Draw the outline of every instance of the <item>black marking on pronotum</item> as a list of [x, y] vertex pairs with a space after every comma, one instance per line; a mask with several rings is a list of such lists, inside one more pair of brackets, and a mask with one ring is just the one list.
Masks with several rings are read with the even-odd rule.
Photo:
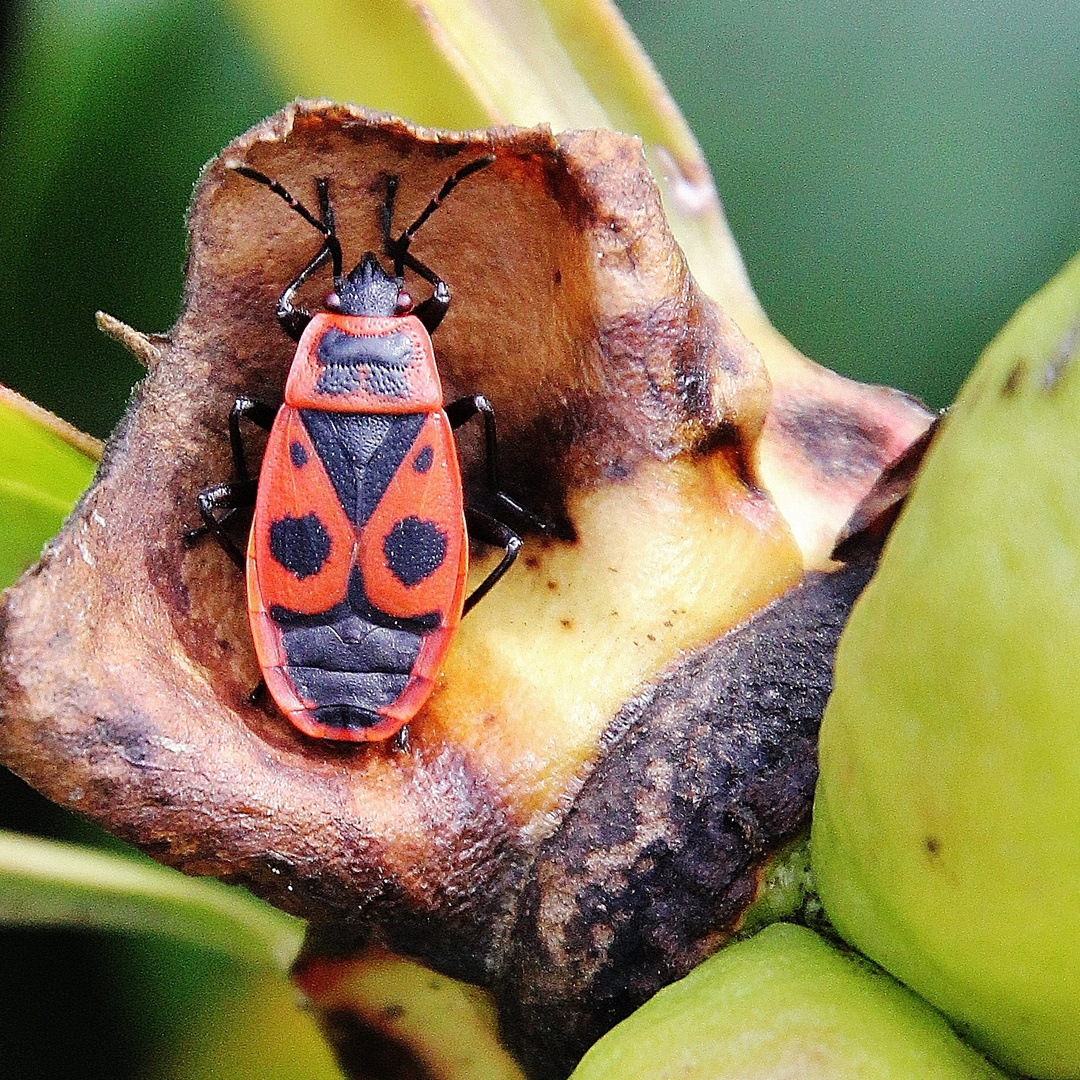
[[331, 541], [329, 534], [316, 514], [312, 512], [299, 518], [287, 516], [272, 522], [269, 531], [270, 552], [278, 563], [301, 580], [319, 573], [330, 553]]
[[413, 461], [413, 469], [418, 473], [423, 474], [429, 471], [433, 463], [434, 451], [431, 445], [425, 445], [417, 454]]
[[413, 359], [413, 343], [405, 333], [391, 333], [380, 337], [350, 335], [332, 326], [323, 333], [317, 348], [317, 356], [324, 369], [315, 386], [319, 392], [334, 395], [349, 394], [360, 387], [362, 378], [367, 392], [383, 397], [402, 398], [409, 396], [409, 387], [406, 372]]
[[307, 451], [299, 441], [294, 440], [290, 443], [289, 452], [291, 461], [294, 467], [301, 468], [307, 463], [308, 459]]
[[317, 453], [328, 474], [343, 508], [355, 527], [360, 528], [366, 524], [414, 443], [426, 419], [424, 413], [395, 415], [337, 413], [304, 409], [299, 412]]
[[396, 578], [408, 587], [415, 586], [436, 572], [446, 559], [447, 535], [435, 522], [411, 516], [398, 520], [384, 539], [383, 550], [387, 565]]

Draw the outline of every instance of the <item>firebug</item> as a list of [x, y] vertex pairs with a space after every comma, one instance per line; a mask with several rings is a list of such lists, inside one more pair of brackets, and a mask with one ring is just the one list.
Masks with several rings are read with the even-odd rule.
[[[413, 222], [394, 239], [391, 222], [399, 178], [388, 176], [380, 218], [384, 256], [394, 264], [390, 274], [371, 250], [345, 275], [327, 179], [315, 181], [321, 216], [317, 217], [275, 180], [241, 164], [232, 170], [268, 188], [324, 237], [321, 247], [280, 294], [275, 317], [297, 346], [279, 409], [246, 397], [237, 398], [228, 417], [235, 480], [207, 488], [197, 497], [202, 526], [188, 531], [188, 542], [212, 535], [246, 573], [249, 619], [265, 686], [279, 708], [306, 736], [349, 741], [407, 739], [407, 725], [428, 698], [460, 620], [512, 566], [522, 543], [517, 532], [491, 514], [465, 505], [453, 430], [477, 415], [485, 421], [486, 483], [496, 505], [543, 532], [552, 529], [499, 488], [495, 412], [481, 393], [445, 404], [430, 336], [446, 314], [451, 296], [447, 284], [409, 250], [416, 233], [459, 183], [496, 160], [484, 155], [452, 173]], [[466, 599], [470, 528], [483, 541], [502, 547], [503, 559]], [[324, 310], [313, 314], [295, 304], [296, 292], [329, 261], [334, 281]], [[252, 422], [270, 432], [257, 483], [248, 472], [240, 421]], [[223, 527], [237, 508], [255, 506], [245, 557]], [[415, 306], [403, 283], [406, 267], [431, 286], [431, 295]]]

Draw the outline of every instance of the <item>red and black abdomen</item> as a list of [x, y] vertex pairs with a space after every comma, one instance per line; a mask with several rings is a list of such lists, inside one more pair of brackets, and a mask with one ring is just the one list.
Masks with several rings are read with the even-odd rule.
[[[370, 413], [294, 407], [286, 400], [275, 421], [265, 453], [248, 552], [249, 608], [256, 647], [267, 685], [276, 702], [300, 729], [313, 736], [355, 740], [384, 739], [410, 720], [429, 695], [461, 614], [468, 556], [456, 449], [448, 421], [441, 409], [419, 412]], [[334, 372], [329, 384], [353, 387], [354, 375]], [[382, 384], [391, 392], [401, 388], [392, 376]]]

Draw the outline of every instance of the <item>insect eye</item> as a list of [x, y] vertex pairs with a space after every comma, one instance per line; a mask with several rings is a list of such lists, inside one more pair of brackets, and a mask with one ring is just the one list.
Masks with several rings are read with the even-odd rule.
[[326, 308], [332, 311], [341, 311], [341, 300], [339, 295], [335, 292], [330, 292], [325, 299], [325, 304]]
[[396, 313], [406, 313], [412, 309], [413, 305], [413, 299], [405, 290], [400, 290], [396, 302]]

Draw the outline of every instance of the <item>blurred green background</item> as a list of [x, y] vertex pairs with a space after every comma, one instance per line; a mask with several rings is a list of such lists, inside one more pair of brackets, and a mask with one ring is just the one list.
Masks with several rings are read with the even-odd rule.
[[[891, 383], [945, 406], [985, 343], [1016, 307], [1080, 247], [1080, 5], [1070, 1], [840, 0], [817, 6], [795, 0], [622, 0], [621, 6], [701, 139], [758, 294], [778, 327], [813, 358], [857, 378]], [[167, 329], [179, 310], [184, 256], [184, 211], [201, 165], [228, 140], [296, 94], [249, 35], [251, 12], [223, 0], [24, 0], [2, 6], [0, 56], [0, 380], [96, 435], [105, 436], [119, 417], [140, 369], [93, 327], [99, 307], [146, 331]], [[72, 933], [0, 931], [0, 1077], [133, 1077], [186, 1075], [164, 1049], [226, 1009], [233, 977], [227, 965], [179, 946]], [[65, 836], [89, 833], [4, 773], [0, 778], [0, 826]], [[385, 0], [337, 1], [341, 10], [352, 7], [392, 34], [392, 5]], [[435, 124], [448, 114], [445, 92], [433, 84], [410, 118]], [[390, 108], [402, 100], [390, 78], [367, 105]]]

